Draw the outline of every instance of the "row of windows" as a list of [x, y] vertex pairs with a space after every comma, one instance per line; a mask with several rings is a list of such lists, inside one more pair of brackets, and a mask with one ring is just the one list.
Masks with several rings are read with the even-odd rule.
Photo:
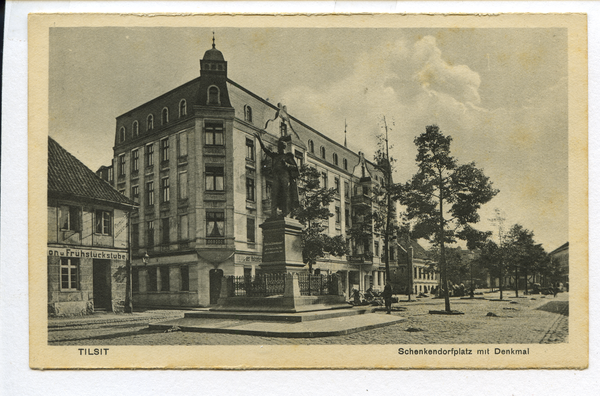
[[[207, 105], [220, 105], [220, 91], [218, 87], [214, 86], [210, 86], [208, 89], [208, 94]], [[185, 99], [182, 99], [179, 104], [179, 119], [187, 115], [187, 103]], [[161, 112], [161, 125], [166, 125], [169, 121], [169, 107], [164, 107]], [[153, 130], [155, 126], [154, 120], [154, 116], [151, 112], [146, 119], [146, 132]], [[132, 137], [135, 138], [139, 137], [139, 123], [136, 119], [132, 124], [131, 128], [132, 130]], [[121, 126], [118, 136], [120, 143], [125, 142], [127, 135], [126, 126]], [[251, 109], [248, 107], [250, 123], [252, 117]]]
[[[182, 99], [179, 104], [179, 119], [187, 115], [187, 103], [185, 99]], [[169, 121], [169, 107], [164, 107], [161, 112], [161, 125], [166, 125]], [[146, 119], [146, 132], [150, 131], [154, 129], [154, 114], [149, 114]], [[132, 132], [132, 137], [135, 138], [139, 137], [139, 123], [136, 119], [132, 124], [131, 128]], [[124, 142], [126, 139], [126, 127], [122, 126], [119, 130], [119, 142]]]
[[[188, 150], [187, 133], [183, 132], [177, 135], [177, 149], [179, 159], [184, 159], [188, 154]], [[168, 137], [167, 138], [161, 139], [159, 143], [160, 153], [160, 161], [164, 166], [168, 163], [170, 156], [170, 141]], [[131, 151], [131, 171], [133, 175], [140, 171], [140, 154], [141, 148], [136, 148]], [[145, 148], [145, 163], [146, 167], [153, 167], [155, 162], [155, 157], [154, 143], [148, 143]], [[119, 155], [117, 165], [117, 173], [119, 177], [124, 177], [126, 174], [126, 164], [125, 153]]]
[[[225, 216], [223, 211], [206, 211], [206, 233], [207, 243], [220, 244], [224, 243], [225, 231]], [[172, 219], [169, 217], [160, 219], [160, 244], [167, 245], [171, 242], [171, 223]], [[189, 225], [188, 214], [178, 216], [178, 241], [186, 243], [189, 239]], [[146, 236], [146, 248], [152, 249], [155, 245], [155, 221], [147, 221], [145, 230]], [[247, 242], [254, 243], [256, 240], [256, 221], [254, 217], [246, 217], [247, 234]], [[140, 245], [140, 223], [134, 223], [132, 226], [132, 249], [139, 249]]]
[[[310, 139], [308, 142], [308, 147], [309, 151], [311, 154], [315, 154], [314, 142]], [[320, 146], [320, 157], [325, 160], [327, 159], [326, 156], [326, 150], [324, 146]], [[339, 162], [338, 155], [337, 153], [333, 153], [332, 157], [333, 163], [335, 166], [339, 166]], [[343, 158], [343, 169], [347, 171], [348, 169], [348, 160], [345, 158]]]
[[413, 267], [414, 273], [414, 279], [434, 280], [434, 275], [423, 268], [415, 267], [414, 269]]
[[[146, 267], [147, 278], [146, 291], [172, 291], [170, 283], [171, 271], [169, 266], [159, 266], [155, 267]], [[185, 265], [179, 267], [179, 277], [180, 275], [179, 291], [189, 291], [189, 266]], [[132, 270], [132, 292], [140, 292], [140, 268], [134, 267]]]
[[[59, 208], [59, 225], [61, 231], [68, 231], [79, 232], [83, 231], [82, 218], [81, 220], [82, 212], [82, 208], [77, 206], [61, 205]], [[111, 211], [101, 210], [96, 210], [94, 213], [94, 230], [96, 234], [105, 235], [112, 235], [112, 227], [113, 223], [112, 219], [113, 215]]]
[[[188, 177], [187, 171], [178, 173], [178, 199], [183, 200], [188, 198]], [[169, 203], [171, 198], [170, 185], [170, 177], [165, 177], [160, 180], [161, 196], [161, 203]], [[146, 194], [145, 205], [151, 206], [155, 204], [155, 194], [154, 181], [148, 181], [146, 184], [145, 196]], [[138, 184], [131, 187], [131, 198], [134, 202], [139, 203], [139, 195], [140, 193]]]

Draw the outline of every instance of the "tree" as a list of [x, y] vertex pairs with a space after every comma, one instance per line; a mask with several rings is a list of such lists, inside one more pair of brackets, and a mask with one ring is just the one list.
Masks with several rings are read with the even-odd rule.
[[518, 298], [518, 288], [520, 275], [524, 275], [525, 281], [525, 293], [528, 293], [528, 289], [527, 278], [529, 274], [535, 273], [543, 262], [545, 253], [544, 249], [540, 245], [535, 243], [534, 238], [534, 233], [526, 229], [520, 224], [514, 224], [508, 232], [504, 241], [506, 251], [508, 260], [509, 268], [513, 270], [515, 274], [515, 294]]
[[504, 254], [501, 246], [491, 240], [487, 240], [481, 247], [478, 262], [481, 267], [487, 270], [492, 281], [496, 278], [499, 278], [500, 299], [503, 299], [503, 284], [504, 262]]
[[394, 220], [396, 215], [395, 204], [399, 197], [399, 193], [400, 185], [393, 183], [392, 175], [394, 168], [395, 159], [389, 155], [388, 128], [387, 122], [385, 117], [383, 117], [383, 123], [385, 130], [385, 135], [378, 136], [378, 145], [374, 157], [374, 162], [377, 168], [383, 172], [385, 180], [379, 185], [374, 185], [373, 192], [374, 203], [370, 214], [372, 218], [374, 230], [379, 233], [384, 237], [384, 251], [386, 278], [387, 280], [391, 279], [390, 272], [390, 240], [393, 240], [397, 235], [397, 227]]
[[442, 286], [445, 297], [445, 311], [450, 312], [445, 244], [456, 242], [456, 238], [465, 239], [472, 245], [477, 242], [468, 238], [480, 238], [483, 234], [468, 226], [479, 221], [478, 211], [482, 205], [490, 201], [498, 192], [483, 172], [472, 163], [461, 165], [450, 154], [450, 145], [452, 138], [443, 134], [436, 125], [426, 126], [426, 131], [414, 140], [418, 150], [416, 160], [419, 170], [402, 188], [400, 203], [406, 206], [408, 219], [416, 221], [413, 233], [417, 238], [422, 237], [427, 238], [440, 249], [440, 262]]
[[343, 256], [348, 254], [347, 246], [342, 235], [331, 237], [324, 232], [327, 228], [324, 224], [333, 214], [329, 211], [329, 206], [337, 193], [334, 188], [328, 189], [320, 187], [320, 174], [316, 169], [308, 165], [305, 165], [300, 168], [300, 174], [298, 180], [298, 185], [300, 198], [299, 207], [295, 209], [293, 215], [299, 222], [305, 226], [302, 232], [302, 251], [304, 263], [308, 265], [309, 269], [309, 273], [313, 273], [313, 267], [316, 263], [318, 258], [324, 257], [327, 253], [337, 256]]

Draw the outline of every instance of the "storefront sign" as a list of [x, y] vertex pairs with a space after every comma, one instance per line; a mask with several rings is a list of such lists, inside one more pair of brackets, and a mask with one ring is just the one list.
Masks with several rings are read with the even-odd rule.
[[48, 248], [48, 256], [70, 257], [81, 258], [95, 258], [99, 259], [122, 260], [126, 260], [128, 256], [126, 252], [119, 252], [103, 250], [82, 249], [60, 248]]
[[239, 263], [258, 263], [262, 262], [262, 258], [259, 256], [254, 255], [250, 255], [236, 254], [236, 259], [235, 261]]

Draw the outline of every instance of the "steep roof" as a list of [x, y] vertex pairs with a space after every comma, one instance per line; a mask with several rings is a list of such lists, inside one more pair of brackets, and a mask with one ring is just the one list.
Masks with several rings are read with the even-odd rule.
[[[426, 250], [415, 240], [410, 239], [410, 245], [413, 249], [413, 258], [426, 260], [430, 258]], [[400, 239], [398, 243], [402, 248], [404, 251], [408, 251], [408, 246], [409, 248], [407, 241], [404, 239], [402, 239], [398, 238]]]
[[569, 242], [566, 242], [566, 243], [562, 245], [558, 248], [549, 253], [551, 255], [561, 252], [568, 249], [569, 246]]
[[137, 205], [135, 203], [116, 190], [109, 184], [98, 176], [75, 157], [68, 152], [49, 136], [48, 141], [48, 194], [62, 197], [87, 199], [120, 205], [131, 206]]

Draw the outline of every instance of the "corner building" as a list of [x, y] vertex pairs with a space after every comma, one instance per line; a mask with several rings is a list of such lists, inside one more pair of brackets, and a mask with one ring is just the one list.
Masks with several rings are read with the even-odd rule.
[[[132, 217], [133, 291], [135, 306], [207, 306], [218, 302], [222, 276], [252, 276], [259, 270], [262, 258], [262, 234], [259, 227], [270, 214], [270, 164], [253, 134], [259, 133], [267, 146], [276, 151], [277, 138], [288, 134], [293, 138], [286, 149], [293, 153], [299, 166], [307, 163], [320, 170], [322, 187], [337, 188], [338, 194], [330, 209], [334, 216], [329, 220], [328, 231], [331, 235], [348, 234], [353, 222], [362, 220], [355, 213], [354, 206], [370, 204], [369, 195], [373, 184], [382, 181], [382, 174], [360, 153], [355, 153], [288, 114], [284, 106], [274, 105], [228, 78], [228, 65], [222, 54], [213, 44], [200, 61], [200, 76], [168, 92], [117, 117], [113, 165], [100, 171], [110, 176], [115, 188], [139, 204], [139, 212]], [[356, 246], [346, 237], [353, 254], [347, 257], [325, 257], [314, 267], [320, 272], [341, 273], [346, 293], [354, 288], [364, 290], [372, 285], [376, 289], [384, 289], [383, 242], [374, 234], [369, 242]]]

